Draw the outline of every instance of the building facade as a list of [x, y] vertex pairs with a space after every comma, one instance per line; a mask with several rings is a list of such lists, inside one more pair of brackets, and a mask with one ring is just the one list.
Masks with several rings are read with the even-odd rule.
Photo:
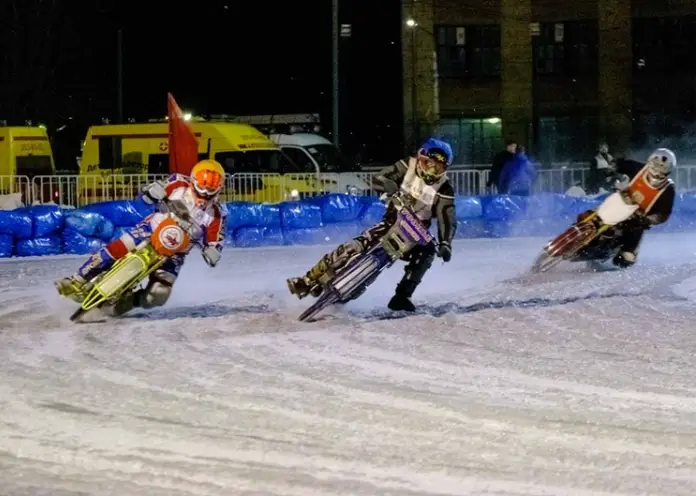
[[458, 163], [489, 163], [506, 138], [516, 140], [542, 162], [586, 161], [594, 154], [599, 141], [607, 141], [612, 149], [620, 151], [670, 134], [679, 124], [696, 121], [696, 3], [692, 0], [492, 0], [403, 0], [403, 25], [402, 38], [405, 142], [412, 145], [433, 132], [449, 138], [455, 145]]

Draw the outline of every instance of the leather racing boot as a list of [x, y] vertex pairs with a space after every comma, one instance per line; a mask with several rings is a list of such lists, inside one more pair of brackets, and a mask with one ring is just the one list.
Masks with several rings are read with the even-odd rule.
[[59, 295], [70, 299], [78, 303], [81, 303], [89, 291], [88, 281], [78, 274], [72, 275], [74, 276], [67, 277], [55, 282], [55, 285]]
[[411, 280], [402, 280], [397, 286], [394, 296], [391, 299], [388, 304], [388, 308], [393, 311], [398, 311], [415, 312], [416, 308], [410, 299], [418, 284]]
[[317, 298], [323, 291], [320, 281], [328, 281], [333, 273], [329, 265], [329, 257], [326, 255], [302, 277], [290, 278], [287, 281], [289, 292], [301, 299], [310, 294]]

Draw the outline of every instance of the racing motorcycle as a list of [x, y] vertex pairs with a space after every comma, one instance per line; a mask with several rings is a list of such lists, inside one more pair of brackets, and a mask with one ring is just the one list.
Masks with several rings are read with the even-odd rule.
[[628, 220], [639, 210], [640, 206], [635, 200], [636, 196], [624, 180], [624, 184], [617, 184], [617, 190], [608, 196], [597, 209], [575, 223], [545, 246], [534, 262], [531, 269], [531, 273], [540, 273], [548, 271], [562, 261], [575, 262], [595, 262], [600, 263], [614, 256], [619, 251], [618, 234], [621, 229], [621, 224]]
[[136, 249], [114, 263], [112, 267], [89, 282], [90, 288], [77, 310], [69, 319], [74, 322], [81, 322], [87, 313], [95, 309], [114, 306], [123, 298], [136, 290], [145, 279], [164, 264], [167, 259], [179, 253], [186, 253], [192, 243], [197, 244], [200, 228], [191, 220], [188, 208], [183, 201], [166, 199], [159, 203], [159, 211], [165, 215], [161, 222], [156, 226], [150, 238], [139, 244]]
[[374, 247], [361, 254], [355, 255], [343, 268], [339, 269], [329, 281], [323, 285], [323, 292], [315, 302], [299, 316], [299, 321], [308, 321], [324, 309], [335, 304], [344, 304], [359, 297], [376, 279], [380, 273], [391, 266], [417, 245], [427, 245], [433, 241], [433, 237], [426, 227], [415, 214], [409, 205], [408, 198], [399, 194], [391, 197], [391, 203], [396, 210], [396, 221]]

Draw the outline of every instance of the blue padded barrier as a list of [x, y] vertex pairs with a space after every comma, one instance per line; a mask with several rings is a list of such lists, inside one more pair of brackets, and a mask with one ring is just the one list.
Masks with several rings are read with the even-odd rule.
[[105, 245], [105, 241], [99, 238], [86, 236], [72, 229], [68, 228], [62, 232], [64, 254], [90, 254], [96, 252]]
[[364, 228], [357, 222], [345, 222], [326, 225], [321, 227], [298, 229], [289, 229], [284, 231], [285, 243], [289, 245], [293, 245], [297, 244], [304, 245], [310, 245], [327, 244], [338, 245], [351, 239], [359, 234]]
[[234, 230], [243, 227], [281, 227], [281, 221], [280, 206], [277, 204], [260, 204], [249, 202], [230, 202], [225, 205], [228, 211], [228, 228]]
[[16, 241], [15, 250], [16, 255], [21, 257], [36, 256], [55, 255], [63, 253], [62, 248], [62, 240], [61, 236], [54, 234], [32, 239], [25, 239]]
[[691, 192], [685, 193], [678, 194], [675, 200], [675, 209], [681, 213], [686, 214], [693, 214], [696, 218], [696, 192]]
[[323, 223], [328, 224], [355, 221], [359, 218], [360, 214], [364, 207], [359, 197], [351, 195], [341, 194], [331, 194], [320, 197], [320, 205]]
[[478, 197], [469, 197], [461, 196], [456, 199], [455, 208], [457, 220], [462, 220], [481, 219], [483, 216], [483, 212], [482, 199]]
[[317, 228], [322, 226], [322, 218], [321, 207], [311, 200], [309, 201], [301, 201], [285, 202], [280, 204], [281, 220], [281, 226], [284, 230], [305, 229]]
[[283, 234], [284, 235], [285, 243], [289, 245], [314, 245], [326, 243], [326, 234], [323, 228], [319, 227], [312, 228], [304, 228], [286, 229]]
[[96, 212], [85, 211], [80, 209], [65, 212], [65, 226], [66, 230], [71, 230], [83, 236], [97, 238], [104, 240], [111, 240], [114, 236], [115, 227], [113, 223], [101, 214]]
[[345, 222], [330, 224], [326, 224], [323, 229], [325, 234], [325, 243], [339, 244], [353, 238], [362, 232], [365, 228], [357, 221], [353, 221], [349, 222]]
[[[302, 244], [324, 244], [335, 246], [348, 240], [381, 220], [386, 206], [376, 197], [359, 197], [342, 194], [328, 195], [277, 204], [258, 204], [246, 202], [231, 202], [226, 204], [230, 216], [224, 244], [235, 247], [254, 247]], [[35, 206], [0, 212], [0, 257], [49, 255], [61, 253], [84, 254], [91, 253], [120, 236], [155, 210], [140, 200], [99, 203], [75, 209], [61, 209], [55, 206]], [[456, 198], [457, 239], [535, 236], [550, 239], [565, 230], [581, 212], [598, 206], [606, 195], [590, 197], [573, 197], [559, 194], [544, 193], [526, 197], [511, 195], [461, 196]], [[650, 232], [696, 232], [696, 191], [678, 194], [671, 219], [664, 225], [653, 228]], [[436, 221], [430, 231], [436, 235]]]
[[507, 195], [497, 195], [495, 196], [485, 196], [481, 197], [481, 202], [484, 220], [489, 221], [509, 221], [522, 215], [527, 211], [528, 203], [528, 198], [519, 196]]
[[81, 207], [81, 210], [100, 214], [112, 222], [115, 227], [133, 227], [145, 217], [154, 211], [154, 207], [147, 204], [138, 198], [137, 200], [123, 200], [97, 203]]
[[20, 208], [11, 211], [5, 210], [0, 211], [0, 234], [8, 234], [17, 239], [29, 239], [32, 237], [33, 229], [33, 219], [27, 208]]
[[470, 219], [458, 220], [457, 229], [455, 233], [455, 239], [470, 239], [487, 237], [486, 232], [486, 224], [482, 217]]
[[247, 248], [248, 247], [273, 246], [279, 246], [284, 244], [283, 230], [279, 227], [273, 226], [271, 227], [245, 227], [237, 229], [234, 233], [234, 246]]
[[383, 217], [386, 210], [385, 204], [376, 200], [376, 201], [369, 203], [364, 204], [361, 213], [360, 217], [359, 222], [362, 227], [368, 227], [373, 225], [381, 221]]
[[588, 210], [593, 209], [599, 206], [601, 202], [594, 199], [584, 198], [580, 197], [573, 200], [563, 211], [563, 217], [569, 217], [570, 222], [574, 222], [577, 218], [578, 215]]
[[59, 232], [63, 230], [64, 217], [64, 213], [58, 206], [52, 205], [40, 205], [28, 208], [29, 212], [32, 217], [33, 225], [32, 238], [39, 238], [54, 233]]
[[7, 258], [12, 256], [14, 247], [14, 239], [12, 235], [8, 234], [0, 234], [0, 258]]
[[531, 218], [543, 218], [547, 219], [556, 218], [563, 218], [567, 217], [570, 206], [575, 199], [572, 197], [568, 197], [563, 195], [550, 193], [542, 193], [528, 198], [528, 202], [526, 215]]

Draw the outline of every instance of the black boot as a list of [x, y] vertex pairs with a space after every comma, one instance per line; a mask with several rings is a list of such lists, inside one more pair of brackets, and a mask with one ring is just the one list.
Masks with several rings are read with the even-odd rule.
[[134, 292], [130, 292], [125, 295], [114, 304], [104, 308], [107, 314], [113, 317], [120, 317], [136, 307], [140, 307], [140, 294], [143, 290], [139, 290]]
[[613, 260], [613, 264], [619, 268], [628, 268], [634, 265], [636, 261], [636, 257], [635, 253], [627, 251], [621, 251], [615, 256]]
[[418, 284], [410, 280], [402, 280], [397, 286], [396, 290], [394, 295], [388, 304], [388, 308], [393, 311], [398, 311], [415, 312], [416, 308], [410, 299]]

